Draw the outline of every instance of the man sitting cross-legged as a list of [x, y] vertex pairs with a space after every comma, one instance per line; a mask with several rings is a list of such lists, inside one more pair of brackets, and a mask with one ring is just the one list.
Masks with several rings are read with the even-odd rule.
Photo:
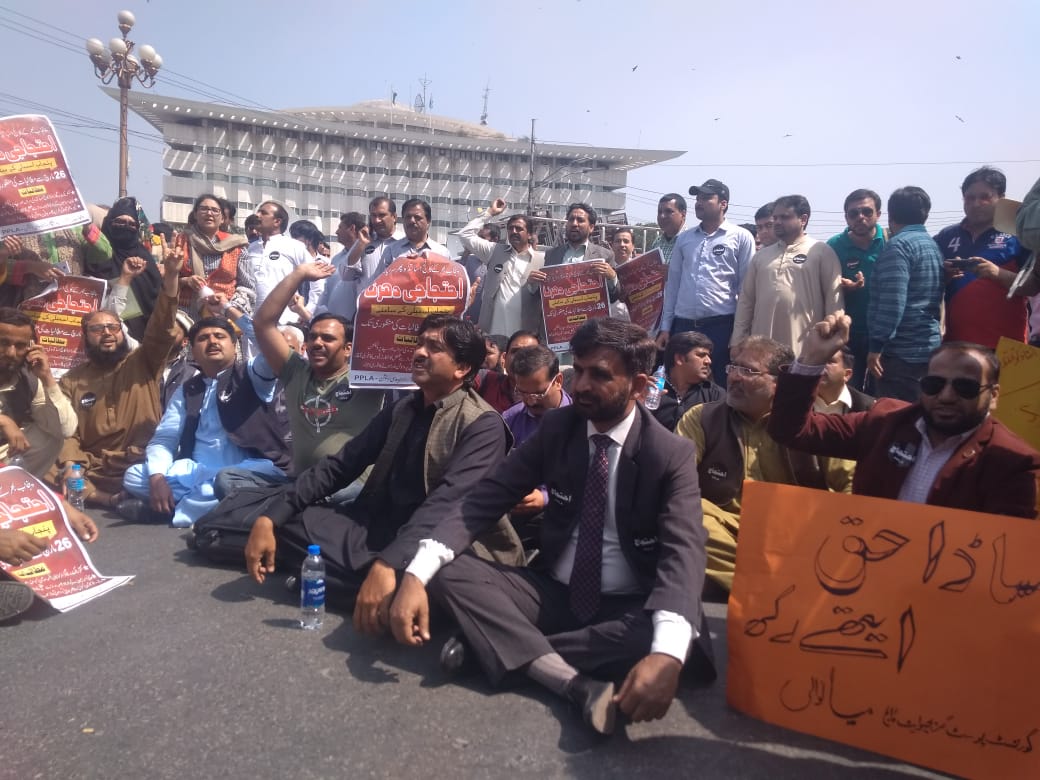
[[[500, 416], [473, 391], [470, 384], [486, 357], [484, 339], [472, 323], [437, 313], [423, 320], [413, 360], [412, 379], [419, 389], [376, 415], [372, 422], [337, 453], [326, 457], [299, 475], [255, 521], [245, 548], [246, 568], [259, 583], [274, 571], [276, 551], [290, 570], [298, 566], [308, 545], [320, 544], [331, 579], [343, 583], [351, 596], [356, 592], [354, 626], [363, 633], [382, 634], [388, 627], [387, 610], [397, 584], [397, 574], [414, 556], [419, 542], [449, 509], [469, 493], [505, 455], [509, 446], [509, 433]], [[502, 510], [497, 531], [485, 537], [485, 553], [507, 562], [523, 561], [519, 542]], [[317, 506], [341, 487], [350, 484], [369, 466], [374, 467], [359, 497], [353, 503]]]
[[[546, 413], [536, 432], [449, 512], [423, 540], [405, 574], [389, 615], [394, 635], [403, 644], [418, 645], [430, 640], [426, 586], [458, 623], [470, 648], [453, 637], [442, 651], [442, 664], [449, 668], [470, 651], [493, 683], [500, 683], [511, 673], [520, 673], [575, 703], [594, 730], [610, 734], [618, 707], [635, 722], [663, 717], [676, 693], [679, 677], [693, 638], [699, 637], [693, 665], [713, 679], [709, 639], [703, 625], [700, 596], [705, 574], [705, 538], [693, 444], [668, 432], [637, 401], [645, 392], [655, 353], [655, 343], [641, 327], [614, 319], [594, 319], [580, 326], [571, 341], [574, 363], [573, 404]], [[489, 564], [464, 551], [474, 537], [541, 483], [547, 487], [549, 500], [541, 526], [540, 555], [533, 569]], [[625, 679], [617, 692], [613, 679]]]

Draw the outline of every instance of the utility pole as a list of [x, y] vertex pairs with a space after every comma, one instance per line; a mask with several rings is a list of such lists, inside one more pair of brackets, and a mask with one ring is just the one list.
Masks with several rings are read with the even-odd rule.
[[527, 204], [527, 212], [529, 216], [534, 216], [533, 204], [534, 186], [535, 158], [535, 120], [533, 117], [531, 121], [530, 146], [529, 173]]

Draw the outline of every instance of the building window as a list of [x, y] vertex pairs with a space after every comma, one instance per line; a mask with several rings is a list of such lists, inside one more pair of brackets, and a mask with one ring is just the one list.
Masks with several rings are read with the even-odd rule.
[[228, 182], [229, 178], [226, 174], [216, 173], [211, 172], [207, 174], [206, 178], [210, 181], [224, 182]]
[[346, 195], [346, 189], [342, 187], [336, 186], [330, 186], [325, 188], [325, 192], [335, 195]]
[[231, 176], [231, 182], [235, 183], [251, 185], [254, 183], [252, 177], [237, 175], [233, 175], [235, 176]]
[[253, 154], [253, 159], [258, 161], [273, 162], [278, 162], [278, 158], [276, 155], [267, 153], [258, 153]]
[[451, 175], [446, 173], [433, 173], [431, 178], [435, 181], [451, 181]]
[[[297, 183], [285, 181], [281, 181], [277, 183], [280, 189], [297, 191], [300, 190], [300, 185]], [[261, 180], [257, 179], [257, 183], [260, 184]]]
[[410, 176], [413, 178], [425, 178], [417, 174], [412, 173], [407, 169], [393, 168], [389, 170], [390, 175], [397, 176]]
[[249, 159], [251, 156], [248, 151], [242, 150], [232, 150], [231, 155], [232, 159]]
[[201, 172], [184, 171], [175, 170], [170, 172], [172, 177], [178, 178], [195, 179], [203, 179], [204, 177]]
[[278, 162], [282, 164], [296, 166], [300, 165], [300, 157], [284, 156], [278, 158]]
[[166, 202], [180, 204], [194, 204], [194, 198], [185, 196], [166, 196], [164, 199]]
[[277, 187], [278, 183], [273, 179], [261, 178], [255, 178], [255, 185], [260, 186]]
[[306, 192], [323, 192], [323, 188], [321, 185], [309, 184], [302, 184], [302, 190]]
[[379, 166], [367, 166], [367, 172], [371, 174], [387, 175], [389, 173], [389, 169], [385, 167]]
[[365, 173], [367, 170], [366, 166], [357, 164], [348, 164], [345, 169], [349, 172], [356, 172]]
[[307, 167], [315, 167], [322, 168], [322, 161], [318, 159], [310, 158], [303, 158], [302, 164]]

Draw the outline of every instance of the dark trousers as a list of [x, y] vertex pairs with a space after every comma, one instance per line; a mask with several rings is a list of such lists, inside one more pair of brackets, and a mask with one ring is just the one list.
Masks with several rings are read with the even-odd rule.
[[674, 317], [669, 335], [685, 332], [696, 331], [708, 337], [713, 342], [714, 348], [712, 352], [712, 370], [714, 382], [722, 388], [726, 388], [726, 376], [725, 369], [729, 362], [730, 353], [729, 344], [733, 332], [734, 320], [734, 315], [722, 315], [697, 320], [680, 317]]
[[910, 363], [895, 357], [882, 354], [881, 361], [883, 376], [875, 379], [876, 397], [894, 398], [912, 403], [918, 400], [920, 393], [918, 380], [927, 373], [928, 363]]
[[476, 658], [490, 681], [497, 686], [509, 672], [521, 669], [544, 654], [557, 653], [581, 672], [605, 679], [622, 679], [638, 661], [649, 653], [653, 637], [652, 617], [644, 608], [646, 596], [602, 596], [599, 610], [588, 624], [583, 624], [570, 612], [568, 587], [542, 572], [486, 562], [467, 551], [443, 568], [429, 584], [429, 591], [435, 601], [447, 610], [462, 630]]
[[297, 573], [307, 553], [307, 546], [314, 544], [319, 545], [326, 565], [327, 580], [333, 588], [344, 591], [350, 607], [376, 555], [366, 546], [367, 528], [352, 517], [353, 513], [364, 513], [363, 509], [354, 504], [336, 509], [325, 506], [309, 507], [275, 530], [278, 543], [277, 566], [287, 573]]
[[858, 390], [873, 395], [874, 376], [867, 374], [868, 336], [867, 332], [852, 332], [847, 345], [854, 357], [853, 372], [849, 385]]

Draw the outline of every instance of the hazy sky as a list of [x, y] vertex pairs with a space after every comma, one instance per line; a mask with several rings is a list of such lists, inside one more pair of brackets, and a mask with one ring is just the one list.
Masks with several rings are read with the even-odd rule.
[[[859, 3], [809, 0], [800, 3], [585, 0], [519, 3], [459, 2], [239, 2], [180, 0], [122, 3], [93, 0], [0, 0], [0, 26], [8, 75], [0, 91], [0, 113], [46, 113], [56, 122], [74, 176], [87, 200], [109, 203], [117, 195], [117, 103], [100, 92], [82, 40], [117, 36], [116, 13], [126, 7], [138, 16], [130, 39], [155, 46], [165, 60], [154, 93], [272, 108], [346, 105], [399, 92], [399, 101], [411, 101], [426, 76], [435, 113], [479, 122], [485, 85], [490, 85], [488, 124], [512, 136], [528, 135], [531, 118], [537, 118], [536, 137], [555, 142], [687, 151], [682, 158], [630, 173], [627, 210], [631, 220], [653, 219], [658, 195], [718, 177], [732, 189], [731, 218], [746, 222], [759, 205], [782, 194], [802, 193], [814, 207], [808, 232], [822, 238], [845, 227], [840, 213], [845, 194], [858, 187], [875, 188], [884, 198], [899, 185], [922, 185], [933, 197], [932, 230], [961, 218], [959, 183], [973, 167], [992, 162], [1008, 174], [1010, 196], [1020, 198], [1040, 175], [1036, 78], [1040, 70], [1040, 2], [1033, 0]], [[160, 136], [132, 114], [129, 192], [138, 196], [156, 220], [163, 174]]]

